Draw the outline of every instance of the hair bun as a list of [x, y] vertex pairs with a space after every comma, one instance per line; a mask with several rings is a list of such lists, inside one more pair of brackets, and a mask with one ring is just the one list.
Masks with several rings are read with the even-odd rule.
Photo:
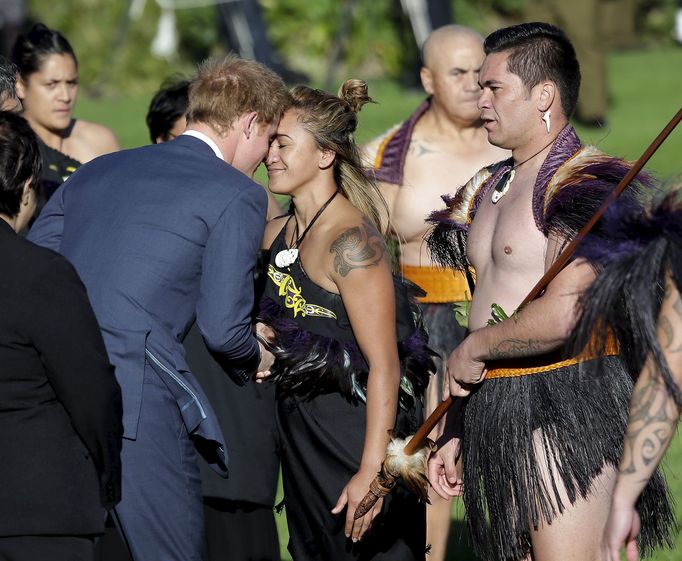
[[349, 79], [344, 82], [339, 91], [338, 96], [348, 104], [350, 108], [354, 113], [358, 113], [365, 104], [368, 103], [373, 102], [372, 98], [368, 96], [368, 87], [365, 81], [357, 79]]

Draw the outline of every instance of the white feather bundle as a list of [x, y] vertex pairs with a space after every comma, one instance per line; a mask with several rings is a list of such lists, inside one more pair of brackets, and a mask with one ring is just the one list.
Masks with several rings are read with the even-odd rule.
[[424, 447], [411, 455], [404, 454], [405, 447], [413, 436], [409, 436], [406, 438], [392, 438], [387, 447], [387, 453], [386, 458], [383, 464], [383, 471], [392, 476], [401, 478], [404, 484], [423, 501], [428, 502], [428, 481], [426, 473], [427, 469], [427, 461], [430, 453], [434, 446], [433, 442], [428, 439]]

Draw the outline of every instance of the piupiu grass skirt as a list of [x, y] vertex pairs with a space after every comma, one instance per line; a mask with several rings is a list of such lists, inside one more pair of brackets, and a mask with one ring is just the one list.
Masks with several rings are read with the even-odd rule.
[[[531, 530], [552, 522], [577, 500], [589, 498], [592, 482], [606, 466], [618, 466], [622, 452], [633, 381], [618, 357], [606, 357], [567, 366], [553, 371], [523, 376], [486, 379], [470, 397], [465, 408], [462, 446], [464, 467], [464, 497], [472, 546], [479, 557], [487, 561], [517, 561], [529, 554]], [[636, 505], [643, 525], [639, 539], [640, 554], [646, 555], [659, 546], [670, 545], [675, 526], [669, 496], [663, 476], [657, 470]], [[549, 479], [541, 477], [541, 465], [554, 466]], [[599, 360], [607, 361], [600, 370], [595, 367]], [[565, 489], [565, 494], [560, 495], [559, 488]], [[561, 497], [568, 497], [569, 505]]]

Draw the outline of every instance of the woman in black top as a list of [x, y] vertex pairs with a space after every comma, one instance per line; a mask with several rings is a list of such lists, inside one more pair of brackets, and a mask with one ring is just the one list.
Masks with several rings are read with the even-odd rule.
[[262, 336], [271, 339], [277, 359], [271, 372], [277, 384], [277, 420], [282, 447], [281, 458], [291, 553], [296, 560], [377, 559], [404, 560], [424, 559], [425, 510], [415, 497], [400, 489], [361, 518], [354, 521], [355, 510], [381, 466], [391, 430], [411, 433], [420, 421], [423, 391], [428, 380], [431, 358], [402, 284], [392, 278], [390, 258], [382, 235], [387, 229], [387, 211], [375, 184], [364, 175], [353, 136], [360, 107], [369, 100], [365, 82], [350, 80], [344, 84], [338, 97], [302, 86], [292, 89], [293, 104], [281, 121], [266, 160], [271, 191], [292, 196], [294, 209], [292, 215], [271, 221], [266, 230], [264, 248], [271, 248], [259, 318], [267, 327], [259, 326]]
[[17, 84], [17, 93], [22, 102], [24, 110], [23, 114], [40, 140], [40, 149], [43, 163], [36, 216], [59, 185], [81, 165], [99, 156], [119, 149], [118, 141], [110, 129], [102, 125], [74, 118], [73, 114], [78, 90], [78, 70], [76, 56], [68, 40], [57, 31], [48, 28], [42, 24], [37, 24], [26, 33], [18, 37], [12, 52], [12, 60], [19, 70], [20, 74]]

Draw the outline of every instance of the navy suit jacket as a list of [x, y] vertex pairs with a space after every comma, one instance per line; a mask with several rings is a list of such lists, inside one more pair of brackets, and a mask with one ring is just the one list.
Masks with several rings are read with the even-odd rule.
[[62, 253], [72, 262], [86, 286], [122, 391], [124, 437], [135, 438], [141, 404], [145, 364], [155, 370], [174, 394], [189, 434], [216, 442], [216, 469], [221, 470], [225, 452], [222, 434], [210, 404], [186, 364], [182, 340], [195, 320], [213, 355], [243, 384], [256, 369], [261, 355], [250, 324], [254, 301], [253, 274], [264, 229], [268, 196], [260, 186], [222, 160], [202, 141], [184, 134], [174, 141], [106, 155], [81, 167], [54, 194], [29, 233], [29, 240]]

